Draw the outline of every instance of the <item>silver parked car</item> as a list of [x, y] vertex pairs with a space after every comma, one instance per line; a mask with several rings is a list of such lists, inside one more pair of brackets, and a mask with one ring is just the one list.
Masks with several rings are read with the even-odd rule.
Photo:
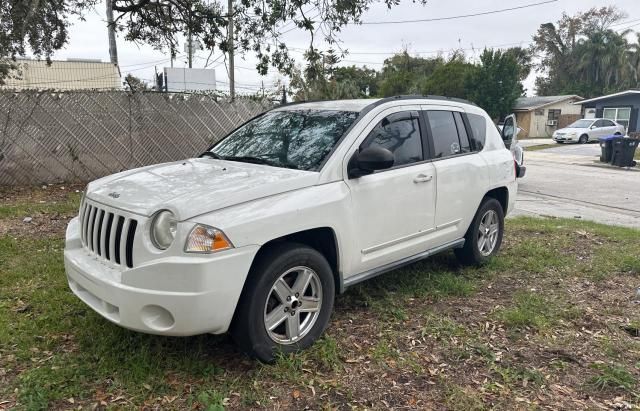
[[584, 144], [590, 141], [597, 141], [598, 138], [613, 135], [625, 135], [625, 127], [609, 119], [599, 118], [593, 119], [581, 119], [564, 128], [558, 130], [553, 134], [553, 138], [557, 143], [574, 142]]

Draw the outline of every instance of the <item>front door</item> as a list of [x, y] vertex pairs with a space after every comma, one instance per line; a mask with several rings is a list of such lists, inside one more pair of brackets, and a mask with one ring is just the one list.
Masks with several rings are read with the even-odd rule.
[[[364, 131], [356, 144], [358, 150], [373, 146], [379, 146], [390, 150], [394, 155], [394, 166], [386, 170], [382, 170], [356, 178], [345, 178], [350, 189], [352, 200], [351, 214], [353, 223], [354, 245], [357, 252], [352, 261], [352, 274], [358, 274], [412, 256], [428, 249], [429, 233], [434, 231], [435, 196], [436, 178], [434, 167], [429, 161], [428, 150], [424, 142], [419, 113], [419, 107], [405, 106], [387, 110], [379, 114]], [[351, 154], [346, 157], [347, 162]]]
[[606, 126], [605, 120], [599, 119], [601, 120], [597, 120], [594, 124], [595, 128], [594, 129], [590, 134], [591, 139], [603, 137], [610, 135], [609, 132], [609, 127]]

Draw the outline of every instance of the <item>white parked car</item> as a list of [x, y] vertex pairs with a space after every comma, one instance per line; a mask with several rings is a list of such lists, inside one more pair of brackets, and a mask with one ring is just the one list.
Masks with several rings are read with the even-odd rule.
[[480, 264], [495, 254], [501, 246], [505, 214], [514, 209], [517, 187], [514, 159], [502, 140], [510, 140], [516, 127], [511, 116], [501, 135], [483, 110], [463, 100], [444, 98], [397, 97], [379, 100], [354, 100], [304, 103], [277, 107], [244, 124], [197, 158], [129, 170], [97, 180], [87, 186], [78, 216], [68, 225], [64, 258], [70, 289], [84, 302], [108, 320], [127, 328], [148, 333], [179, 336], [230, 332], [243, 351], [263, 361], [272, 361], [276, 352], [290, 352], [308, 347], [322, 334], [331, 316], [335, 295], [364, 280], [451, 248], [463, 263]]
[[584, 144], [590, 141], [597, 141], [598, 138], [613, 135], [625, 135], [625, 127], [609, 119], [598, 118], [594, 119], [584, 119], [578, 120], [567, 127], [553, 132], [553, 138], [557, 143], [574, 142]]

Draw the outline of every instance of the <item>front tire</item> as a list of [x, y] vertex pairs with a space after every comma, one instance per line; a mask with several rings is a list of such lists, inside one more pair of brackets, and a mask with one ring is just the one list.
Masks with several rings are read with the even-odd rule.
[[482, 202], [465, 236], [465, 243], [463, 247], [454, 250], [456, 256], [460, 262], [466, 265], [481, 265], [497, 253], [501, 245], [504, 228], [504, 212], [500, 203], [495, 198], [485, 197]]
[[324, 256], [316, 250], [301, 244], [283, 243], [272, 247], [261, 255], [253, 265], [231, 326], [231, 333], [238, 346], [247, 354], [264, 362], [273, 362], [277, 354], [295, 352], [309, 347], [318, 339], [327, 327], [334, 303], [335, 287], [332, 270]]
[[587, 135], [583, 135], [579, 138], [578, 143], [581, 144], [585, 144], [587, 143], [589, 139]]

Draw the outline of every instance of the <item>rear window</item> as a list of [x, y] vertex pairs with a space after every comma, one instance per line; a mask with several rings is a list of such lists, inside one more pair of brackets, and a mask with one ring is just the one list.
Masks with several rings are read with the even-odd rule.
[[486, 120], [484, 116], [468, 113], [467, 116], [471, 130], [471, 134], [469, 137], [473, 145], [475, 151], [481, 151], [485, 145], [486, 137]]

